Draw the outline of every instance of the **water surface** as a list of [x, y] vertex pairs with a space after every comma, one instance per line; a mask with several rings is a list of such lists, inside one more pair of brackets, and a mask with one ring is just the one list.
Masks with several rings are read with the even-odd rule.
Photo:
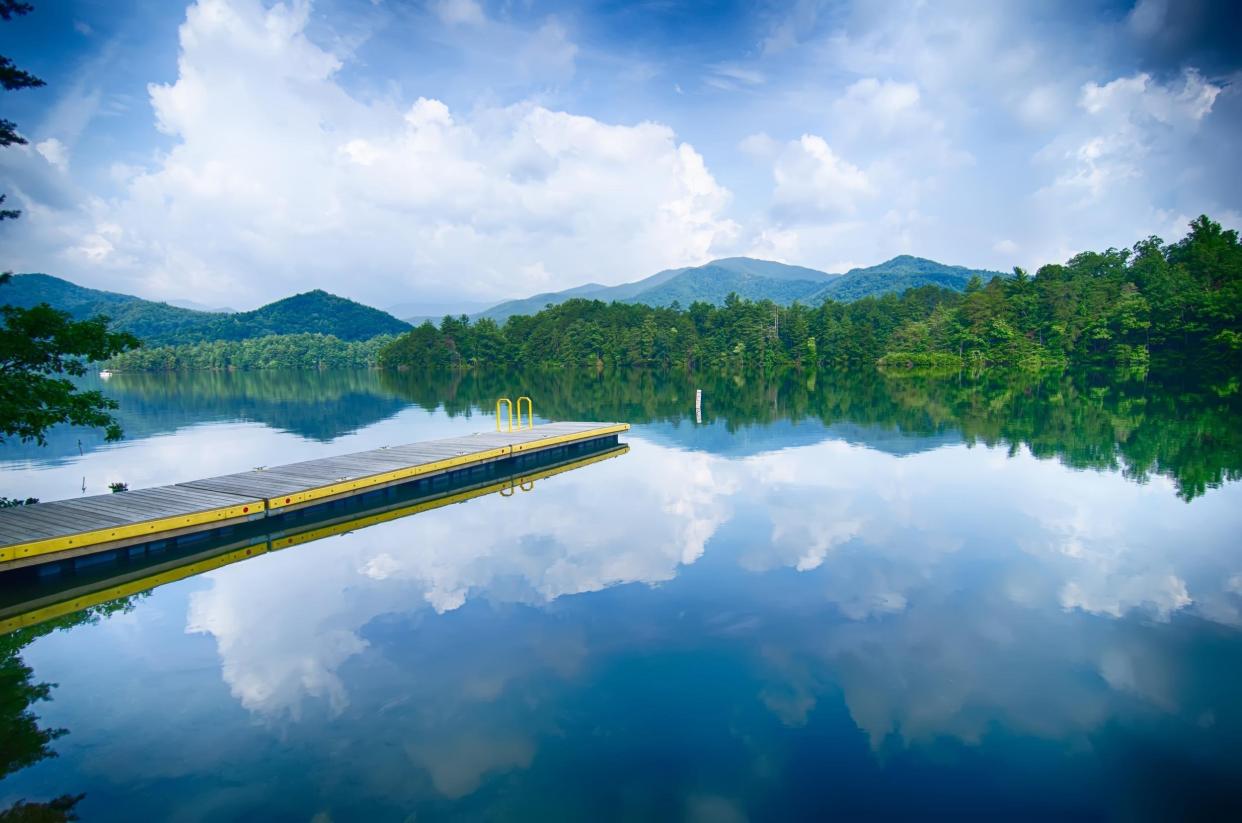
[[[54, 499], [101, 492], [118, 479], [138, 487], [491, 428], [495, 396], [531, 393], [538, 418], [631, 421], [628, 453], [536, 481], [530, 491], [491, 494], [254, 557], [0, 638], [2, 728], [0, 805], [76, 794], [83, 819], [666, 819], [719, 820], [983, 814], [1010, 817], [1154, 818], [1237, 814], [1242, 772], [1242, 558], [1237, 387], [1104, 386], [1058, 379], [1016, 384], [796, 374], [778, 378], [659, 378], [648, 374], [428, 377], [365, 373], [116, 375], [104, 388], [121, 402], [128, 440], [107, 446], [88, 433], [59, 430], [45, 447], [0, 448], [0, 494]], [[703, 420], [694, 419], [694, 388], [706, 392]], [[49, 699], [28, 702], [41, 683]]]

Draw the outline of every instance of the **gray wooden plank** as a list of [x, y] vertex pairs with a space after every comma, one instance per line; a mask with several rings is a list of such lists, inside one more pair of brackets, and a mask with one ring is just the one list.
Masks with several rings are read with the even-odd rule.
[[[36, 511], [37, 506], [32, 506], [20, 523], [28, 523], [33, 527], [42, 527], [53, 535], [70, 534], [83, 530], [90, 530], [92, 521], [76, 516], [58, 511], [42, 510]], [[104, 525], [120, 525], [123, 521], [113, 519]]]
[[105, 502], [83, 501], [74, 505], [74, 510], [80, 512], [85, 516], [114, 516], [129, 522], [135, 522], [143, 520], [156, 519], [162, 514], [171, 513], [170, 509], [164, 507], [156, 509], [146, 508], [138, 509], [132, 506], [124, 509], [109, 504]]
[[105, 502], [101, 501], [90, 504], [96, 506], [111, 506], [118, 511], [140, 515], [144, 514], [156, 516], [163, 514], [182, 514], [203, 511], [220, 507], [214, 503], [205, 505], [196, 501], [189, 501], [167, 494], [160, 497], [136, 497]]
[[128, 493], [119, 493], [106, 499], [94, 498], [85, 498], [74, 501], [65, 501], [76, 509], [85, 506], [101, 506], [118, 511], [168, 511], [177, 507], [177, 501], [167, 496], [140, 495]]
[[298, 489], [300, 485], [276, 476], [266, 477], [262, 475], [254, 476], [239, 476], [212, 478], [184, 484], [196, 488], [234, 493], [256, 494], [265, 498], [278, 491]]
[[113, 512], [131, 522], [194, 514], [229, 506], [243, 505], [247, 502], [258, 504], [258, 499], [245, 499], [234, 497], [218, 498], [211, 500], [188, 499], [162, 488], [160, 497], [130, 497], [126, 494], [127, 499], [87, 498], [72, 502], [73, 508], [77, 510], [100, 512]]
[[15, 525], [13, 529], [5, 534], [2, 544], [6, 546], [42, 538], [58, 536], [59, 531], [43, 524], [32, 522], [27, 522], [20, 525]]
[[[418, 465], [463, 456], [470, 453], [454, 448], [431, 448], [420, 446], [398, 447], [392, 451], [403, 459], [411, 461], [410, 465]], [[479, 449], [474, 454], [486, 450]]]
[[71, 512], [67, 512], [61, 507], [45, 506], [41, 505], [21, 507], [25, 510], [11, 517], [8, 521], [20, 529], [30, 524], [42, 524], [49, 525], [54, 528], [72, 524], [76, 520]]
[[217, 478], [208, 480], [194, 481], [189, 485], [198, 488], [260, 498], [265, 500], [278, 495], [284, 495], [299, 489], [299, 485], [286, 482], [281, 483], [251, 479], [223, 478]]
[[196, 501], [205, 508], [218, 508], [236, 505], [244, 505], [248, 502], [260, 502], [256, 499], [231, 494], [192, 488], [178, 485], [174, 487], [178, 493], [184, 496], [187, 501]]
[[376, 473], [373, 468], [337, 463], [326, 463], [322, 464], [279, 467], [264, 473], [270, 476], [285, 477], [328, 478], [332, 479], [356, 476], [365, 473]]
[[247, 476], [227, 476], [197, 481], [187, 484], [193, 487], [239, 494], [255, 494], [265, 498], [287, 494], [308, 488], [306, 483], [289, 479], [278, 474], [265, 473]]
[[333, 482], [358, 478], [381, 473], [388, 469], [384, 467], [331, 464], [311, 467], [302, 467], [286, 470], [282, 468], [274, 472], [275, 476], [281, 476], [293, 478], [302, 478], [319, 482]]
[[483, 451], [487, 449], [450, 442], [431, 441], [426, 443], [417, 443], [394, 447], [387, 451], [399, 454], [411, 452], [422, 452], [430, 454], [456, 454]]
[[281, 473], [275, 476], [277, 477], [298, 483], [304, 488], [309, 489], [319, 488], [345, 482], [360, 481], [384, 472], [370, 470], [364, 471], [357, 470], [349, 471], [341, 470], [338, 466], [337, 470], [327, 470], [319, 472], [304, 471], [300, 472]]
[[23, 533], [16, 523], [9, 521], [0, 521], [0, 545], [8, 545], [14, 542], [21, 542]]
[[124, 493], [139, 499], [146, 492], [150, 492], [149, 499], [167, 502], [174, 502], [178, 505], [191, 506], [196, 506], [202, 509], [220, 508], [235, 505], [239, 502], [232, 496], [192, 489], [176, 485], [172, 485]]
[[19, 533], [18, 539], [12, 541], [12, 543], [21, 543], [75, 534], [82, 528], [55, 524], [50, 524], [45, 521], [28, 521]]
[[79, 504], [73, 507], [74, 512], [80, 513], [84, 516], [103, 516], [110, 515], [126, 522], [139, 522], [176, 514], [176, 510], [168, 506], [144, 501], [128, 501], [111, 503], [95, 502], [90, 502]]
[[385, 462], [335, 460], [315, 463], [277, 467], [264, 473], [273, 475], [336, 478], [360, 476], [366, 474], [376, 474], [403, 467], [404, 461], [389, 461]]
[[340, 468], [326, 467], [283, 467], [263, 473], [266, 478], [273, 479], [285, 479], [297, 482], [303, 482], [313, 485], [321, 485], [325, 483], [336, 482], [351, 477], [347, 472], [343, 472]]
[[364, 452], [332, 458], [332, 462], [344, 462], [371, 465], [395, 466], [404, 463], [401, 459], [387, 451], [382, 452]]
[[316, 465], [343, 471], [353, 470], [358, 471], [367, 471], [375, 473], [403, 466], [406, 462], [394, 454], [383, 458], [364, 456], [347, 455], [337, 458], [328, 459]]
[[125, 522], [122, 515], [114, 511], [108, 511], [97, 513], [75, 507], [61, 506], [30, 513], [32, 517], [39, 517], [45, 520], [59, 523], [71, 528], [78, 528], [84, 524], [89, 525], [100, 520], [107, 521], [106, 525], [118, 525]]

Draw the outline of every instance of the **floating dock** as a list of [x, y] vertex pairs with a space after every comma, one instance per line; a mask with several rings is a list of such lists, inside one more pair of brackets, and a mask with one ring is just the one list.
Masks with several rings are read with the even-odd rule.
[[415, 484], [388, 488], [383, 495], [359, 495], [340, 505], [309, 507], [293, 516], [265, 518], [236, 529], [227, 529], [203, 540], [201, 535], [179, 546], [172, 540], [114, 553], [114, 563], [95, 563], [61, 574], [45, 575], [32, 568], [0, 590], [0, 636], [263, 555], [494, 494], [508, 497], [520, 491], [533, 491], [538, 481], [626, 454], [630, 447], [596, 440], [573, 444], [559, 460], [553, 455], [557, 448], [536, 453], [523, 468], [505, 465], [505, 461], [493, 462], [483, 478], [464, 477], [437, 490], [418, 491]]
[[289, 464], [154, 488], [0, 509], [0, 572], [28, 566], [55, 562], [141, 544], [283, 516], [291, 512], [417, 481], [429, 481], [479, 471], [495, 461], [522, 461], [533, 456], [576, 445], [615, 443], [618, 434], [629, 429], [626, 423], [563, 422], [532, 426], [524, 429], [435, 440]]

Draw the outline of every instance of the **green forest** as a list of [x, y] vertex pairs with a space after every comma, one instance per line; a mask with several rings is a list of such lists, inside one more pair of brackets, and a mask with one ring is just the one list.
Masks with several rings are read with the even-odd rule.
[[828, 300], [817, 306], [744, 300], [732, 295], [721, 308], [700, 302], [663, 308], [575, 299], [530, 316], [512, 316], [502, 326], [489, 319], [445, 318], [438, 327], [428, 322], [399, 337], [380, 352], [381, 365], [406, 369], [468, 368], [477, 366], [640, 367], [737, 370], [758, 368], [883, 366], [888, 368], [950, 370], [991, 367], [1031, 371], [1071, 367], [1102, 367], [1142, 374], [1152, 367], [1237, 368], [1242, 347], [1242, 251], [1237, 234], [1204, 216], [1194, 220], [1185, 238], [1169, 245], [1154, 236], [1125, 249], [1082, 253], [1063, 264], [1044, 265], [1034, 277], [1018, 269], [1011, 278], [973, 279], [963, 293], [931, 285], [846, 303]]
[[396, 339], [393, 335], [382, 335], [361, 341], [344, 341], [332, 335], [305, 333], [263, 336], [239, 341], [217, 340], [179, 345], [149, 346], [128, 351], [107, 361], [105, 365], [111, 370], [128, 371], [225, 370], [332, 368], [375, 367], [379, 360], [379, 353]]

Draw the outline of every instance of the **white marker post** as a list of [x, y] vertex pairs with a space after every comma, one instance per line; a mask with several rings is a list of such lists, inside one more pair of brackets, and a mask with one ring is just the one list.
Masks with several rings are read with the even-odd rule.
[[702, 390], [698, 389], [696, 392], [695, 408], [696, 418], [696, 424], [702, 424]]

